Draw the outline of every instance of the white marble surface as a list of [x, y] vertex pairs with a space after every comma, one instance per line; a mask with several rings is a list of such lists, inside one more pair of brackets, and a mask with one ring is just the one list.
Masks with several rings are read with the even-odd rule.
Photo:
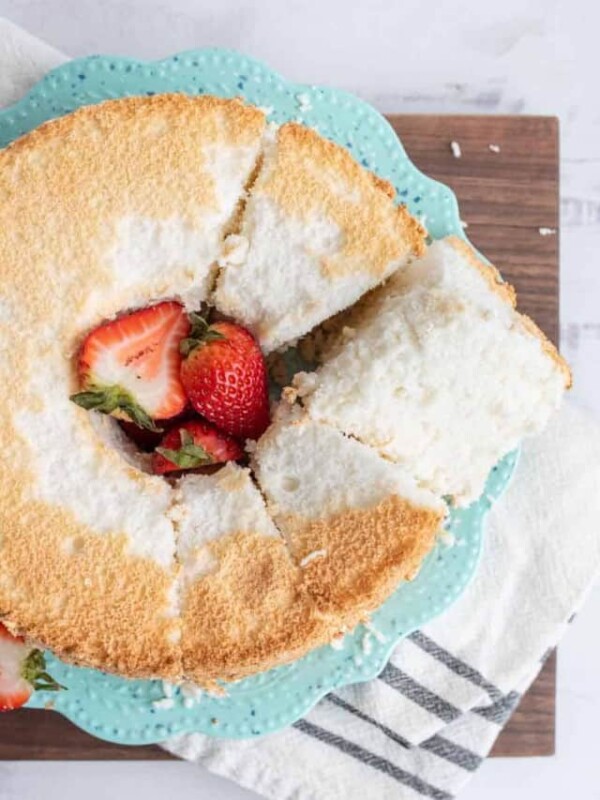
[[[385, 112], [546, 113], [560, 116], [562, 157], [561, 316], [562, 347], [575, 371], [575, 399], [600, 413], [600, 106], [596, 84], [600, 65], [597, 31], [600, 23], [600, 4], [588, 0], [507, 0], [494, 6], [477, 0], [436, 0], [425, 14], [423, 0], [344, 0], [101, 0], [0, 0], [0, 13], [72, 56], [101, 52], [155, 58], [197, 46], [229, 46], [261, 58], [293, 80], [336, 85], [358, 93]], [[528, 800], [532, 798], [594, 800], [600, 798], [600, 767], [597, 722], [600, 716], [600, 639], [597, 632], [600, 613], [600, 592], [597, 588], [571, 628], [559, 654], [557, 755], [551, 759], [489, 760], [461, 796], [465, 800]], [[176, 763], [66, 764], [0, 764], [0, 800], [79, 799], [93, 800], [137, 796], [152, 800], [168, 796], [236, 800], [257, 797], [192, 765]]]

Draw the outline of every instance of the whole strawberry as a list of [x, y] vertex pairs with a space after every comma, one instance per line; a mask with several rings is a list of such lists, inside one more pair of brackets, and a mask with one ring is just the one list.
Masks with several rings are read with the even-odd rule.
[[241, 439], [258, 439], [270, 423], [267, 370], [264, 358], [258, 344], [250, 332], [238, 324], [228, 321], [218, 321], [210, 325], [198, 314], [190, 314], [192, 329], [189, 336], [182, 340], [180, 349], [183, 359], [181, 366], [181, 382], [194, 409], [224, 432]]
[[46, 690], [55, 691], [63, 688], [46, 671], [45, 659], [42, 651], [27, 645], [21, 637], [13, 636], [0, 622], [0, 712], [18, 709], [27, 702], [34, 690]]

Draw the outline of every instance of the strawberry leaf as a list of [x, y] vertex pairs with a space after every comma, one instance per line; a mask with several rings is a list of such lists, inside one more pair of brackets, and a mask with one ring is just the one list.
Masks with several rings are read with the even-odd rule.
[[181, 340], [179, 348], [180, 348], [180, 354], [185, 358], [195, 349], [199, 346], [200, 343], [199, 340], [188, 337]]
[[189, 316], [191, 327], [190, 335], [180, 342], [180, 352], [185, 358], [195, 349], [199, 346], [208, 342], [220, 340], [225, 338], [222, 334], [212, 328], [206, 320], [199, 314], [192, 312]]
[[181, 446], [178, 450], [159, 447], [155, 448], [157, 452], [169, 461], [183, 469], [190, 469], [213, 464], [215, 459], [200, 445], [195, 444], [192, 436], [188, 431], [183, 428], [180, 431]]
[[45, 657], [42, 651], [38, 649], [33, 649], [29, 654], [23, 663], [21, 670], [21, 676], [26, 681], [36, 690], [54, 691], [65, 690], [66, 688], [53, 679], [46, 671], [46, 664]]
[[201, 338], [209, 328], [209, 324], [205, 318], [200, 314], [192, 311], [189, 315], [191, 326], [190, 336], [193, 338]]
[[117, 410], [123, 411], [129, 418], [133, 422], [140, 427], [155, 432], [162, 431], [155, 424], [149, 415], [140, 405], [136, 403], [132, 396], [116, 385], [113, 386], [93, 388], [71, 395], [70, 400], [86, 410], [94, 410], [101, 413], [110, 414]]
[[163, 430], [158, 427], [144, 409], [140, 406], [133, 402], [122, 404], [120, 407], [138, 427], [146, 429], [153, 432], [160, 432]]

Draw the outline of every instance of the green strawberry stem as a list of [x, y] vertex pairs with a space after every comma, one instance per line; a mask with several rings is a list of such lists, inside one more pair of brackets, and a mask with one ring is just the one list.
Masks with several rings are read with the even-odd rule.
[[53, 691], [66, 690], [66, 688], [60, 684], [46, 672], [46, 664], [45, 657], [42, 651], [38, 649], [33, 649], [29, 654], [23, 663], [21, 670], [21, 676], [26, 681], [36, 690]]
[[180, 344], [180, 353], [186, 358], [193, 350], [202, 345], [210, 342], [220, 340], [225, 338], [222, 334], [212, 328], [206, 320], [198, 313], [193, 312], [189, 314], [191, 325], [190, 335], [182, 340]]
[[181, 443], [182, 447], [177, 450], [159, 447], [155, 450], [170, 462], [184, 469], [189, 469], [209, 465], [215, 462], [211, 455], [201, 446], [196, 444], [188, 430], [181, 429], [180, 433]]
[[118, 409], [126, 413], [130, 420], [140, 427], [155, 432], [161, 431], [143, 408], [135, 402], [132, 396], [117, 385], [105, 387], [94, 387], [71, 395], [70, 400], [86, 410], [94, 410], [109, 415]]

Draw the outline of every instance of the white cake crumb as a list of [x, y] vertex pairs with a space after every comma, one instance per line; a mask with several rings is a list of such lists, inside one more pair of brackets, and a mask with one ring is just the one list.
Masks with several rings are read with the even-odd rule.
[[174, 698], [166, 697], [161, 699], [153, 701], [152, 704], [153, 708], [160, 710], [171, 710], [174, 706]]
[[323, 549], [319, 550], [315, 550], [310, 553], [306, 556], [300, 561], [300, 567], [304, 567], [314, 560], [321, 558], [326, 557], [327, 551]]
[[312, 105], [311, 100], [308, 94], [304, 93], [300, 93], [296, 95], [297, 106], [300, 112], [306, 112], [312, 110]]
[[267, 117], [271, 115], [274, 111], [274, 107], [272, 106], [258, 106], [258, 109], [264, 113]]
[[336, 636], [331, 640], [330, 645], [334, 650], [343, 650], [345, 645], [345, 634], [341, 633]]
[[494, 153], [500, 153], [501, 149], [499, 145], [492, 143], [491, 142], [488, 146], [489, 150]]
[[292, 383], [297, 390], [300, 397], [303, 397], [313, 392], [317, 385], [318, 381], [317, 375], [314, 373], [301, 372], [295, 373]]
[[185, 697], [183, 701], [183, 705], [186, 709], [190, 709], [194, 707], [196, 705], [196, 701], [193, 698], [189, 697]]
[[363, 622], [364, 627], [372, 634], [379, 643], [385, 643], [388, 641], [388, 637], [381, 632], [376, 627], [371, 621]]
[[174, 522], [180, 523], [183, 522], [188, 514], [188, 510], [185, 506], [179, 505], [172, 505], [168, 510], [166, 514], [167, 518]]
[[298, 397], [298, 390], [294, 387], [288, 386], [283, 389], [282, 394], [282, 399], [287, 403], [293, 405]]
[[180, 626], [170, 631], [167, 635], [168, 640], [174, 644], [180, 643], [182, 634]]
[[557, 232], [555, 228], [545, 227], [539, 227], [538, 231], [541, 236], [546, 236], [555, 235], [556, 233]]
[[354, 658], [354, 662], [357, 667], [358, 667], [362, 666], [363, 662], [363, 658], [360, 656], [356, 655]]
[[198, 686], [190, 682], [185, 682], [181, 684], [181, 693], [184, 698], [193, 699], [191, 700], [199, 701], [204, 693], [202, 689]]
[[75, 553], [76, 547], [75, 549], [74, 541], [73, 537], [66, 537], [61, 543], [61, 548], [66, 555], [71, 555]]
[[371, 634], [368, 630], [364, 635], [362, 639], [361, 644], [362, 650], [365, 655], [369, 655], [372, 651], [373, 647], [373, 643], [372, 641]]
[[249, 247], [249, 241], [247, 237], [236, 234], [230, 234], [223, 242], [221, 255], [218, 260], [218, 265], [222, 267], [234, 265], [241, 265], [246, 258]]
[[454, 140], [450, 142], [450, 148], [454, 157], [458, 159], [461, 158], [462, 154], [461, 148], [458, 142]]
[[468, 224], [466, 221], [462, 220], [460, 220], [461, 227], [464, 229], [466, 229], [468, 228]]
[[456, 541], [455, 535], [450, 531], [443, 528], [440, 532], [439, 537], [443, 544], [447, 546], [447, 547], [451, 547], [455, 545]]
[[165, 698], [169, 698], [173, 697], [174, 690], [174, 686], [166, 681], [162, 680], [162, 688]]

